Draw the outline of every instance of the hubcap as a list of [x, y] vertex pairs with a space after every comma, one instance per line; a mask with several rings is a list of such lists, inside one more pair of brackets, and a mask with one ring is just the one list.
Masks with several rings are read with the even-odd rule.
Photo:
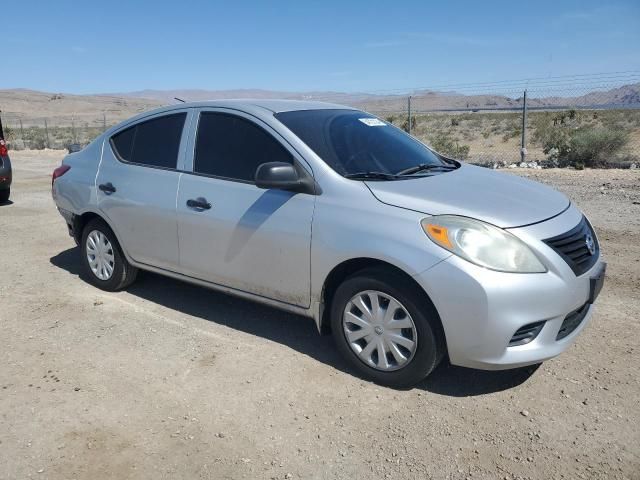
[[367, 290], [359, 293], [352, 297], [345, 307], [342, 321], [344, 333], [348, 343], [360, 360], [369, 366], [382, 371], [390, 371], [399, 369], [407, 365], [414, 356], [417, 346], [417, 334], [415, 325], [410, 315], [406, 309], [398, 300], [380, 291]]
[[113, 248], [107, 237], [101, 232], [97, 230], [93, 230], [89, 234], [86, 241], [86, 253], [88, 262], [91, 270], [98, 279], [105, 281], [112, 277], [115, 261]]

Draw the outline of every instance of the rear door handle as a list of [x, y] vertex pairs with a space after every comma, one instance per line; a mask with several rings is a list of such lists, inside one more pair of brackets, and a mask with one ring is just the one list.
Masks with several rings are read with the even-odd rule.
[[203, 197], [199, 197], [195, 199], [191, 199], [187, 200], [186, 205], [190, 208], [198, 210], [206, 210], [211, 209], [212, 205]]
[[116, 189], [111, 182], [109, 182], [105, 184], [100, 184], [98, 187], [101, 191], [107, 194], [110, 194], [116, 192]]

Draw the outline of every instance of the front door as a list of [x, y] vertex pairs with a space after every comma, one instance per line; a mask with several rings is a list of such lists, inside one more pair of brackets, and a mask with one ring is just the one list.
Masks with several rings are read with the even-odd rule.
[[294, 162], [294, 153], [288, 149], [272, 130], [252, 117], [220, 111], [202, 111], [200, 115], [194, 148], [192, 173], [183, 173], [180, 182], [177, 203], [181, 270], [185, 274], [218, 284], [294, 305], [306, 307], [310, 306], [310, 263], [311, 225], [315, 199], [313, 195], [276, 190], [264, 190], [255, 186], [253, 179], [258, 165], [272, 161]]

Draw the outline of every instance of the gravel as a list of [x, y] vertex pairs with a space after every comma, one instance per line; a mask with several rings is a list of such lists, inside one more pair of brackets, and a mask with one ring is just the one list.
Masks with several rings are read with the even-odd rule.
[[94, 289], [78, 277], [79, 257], [50, 198], [50, 173], [60, 160], [60, 152], [14, 152], [13, 204], [0, 207], [0, 299], [0, 363], [0, 478], [11, 479], [37, 475], [51, 479], [160, 478], [269, 478], [514, 479], [582, 478], [640, 479], [640, 367], [636, 330], [640, 316], [640, 205], [640, 170], [564, 170], [508, 169], [508, 174], [523, 175], [551, 185], [567, 193], [589, 216], [599, 234], [609, 273], [592, 323], [565, 354], [538, 367], [502, 372], [484, 372], [443, 365], [416, 389], [396, 390], [380, 387], [358, 378], [337, 355], [330, 337], [317, 336], [313, 321], [144, 272], [128, 291], [111, 294]]

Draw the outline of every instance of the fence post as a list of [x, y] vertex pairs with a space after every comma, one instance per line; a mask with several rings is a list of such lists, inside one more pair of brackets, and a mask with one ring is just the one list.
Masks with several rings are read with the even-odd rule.
[[45, 131], [46, 139], [46, 146], [48, 149], [51, 148], [50, 145], [49, 133], [48, 130], [47, 120], [45, 117], [44, 122]]
[[526, 137], [527, 115], [527, 92], [525, 89], [523, 96], [522, 124], [521, 145], [521, 149], [520, 154], [521, 158], [521, 162], [525, 162], [527, 154], [526, 143]]
[[411, 123], [411, 96], [408, 96], [408, 133], [411, 134], [412, 127]]

